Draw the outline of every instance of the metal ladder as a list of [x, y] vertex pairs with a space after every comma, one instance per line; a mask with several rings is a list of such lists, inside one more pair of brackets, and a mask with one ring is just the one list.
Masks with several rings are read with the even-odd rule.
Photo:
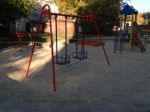
[[115, 36], [114, 41], [114, 54], [116, 51], [120, 51], [120, 54], [122, 52], [124, 40], [123, 39], [121, 36], [121, 32], [117, 31], [116, 33], [115, 31], [115, 35], [114, 38]]

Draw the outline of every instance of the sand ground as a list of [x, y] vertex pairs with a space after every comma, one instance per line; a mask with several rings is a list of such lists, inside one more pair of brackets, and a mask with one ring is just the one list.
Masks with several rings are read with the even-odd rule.
[[[150, 48], [149, 44], [147, 50], [143, 55], [137, 48], [135, 51], [129, 52], [126, 47], [124, 51], [120, 54], [119, 52], [113, 53], [113, 41], [106, 41], [105, 47], [111, 64], [109, 67], [107, 64], [101, 47], [96, 47], [86, 46], [85, 48], [88, 53], [88, 59], [81, 61], [71, 58], [71, 63], [66, 65], [56, 65], [56, 70], [57, 90], [55, 93], [52, 91], [51, 62], [51, 54], [50, 49], [47, 44], [45, 47], [36, 47], [34, 54], [33, 60], [31, 66], [30, 75], [28, 79], [25, 79], [25, 74], [28, 62], [28, 57], [31, 50], [31, 46], [24, 46], [22, 53], [19, 48], [13, 47], [5, 48], [0, 51], [0, 112], [150, 112]], [[68, 44], [68, 50], [69, 54], [75, 51], [75, 44]], [[60, 52], [64, 52], [63, 46], [58, 46], [62, 48]]]

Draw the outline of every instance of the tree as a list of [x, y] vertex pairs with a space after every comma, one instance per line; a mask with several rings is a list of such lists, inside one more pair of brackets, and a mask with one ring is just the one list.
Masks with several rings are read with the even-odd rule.
[[35, 6], [35, 0], [0, 0], [0, 15], [1, 13], [0, 17], [0, 21], [2, 22], [6, 22], [13, 21], [21, 17], [28, 16], [31, 12]]
[[144, 20], [143, 15], [142, 13], [138, 13], [137, 18], [137, 22], [140, 24], [144, 24]]
[[56, 0], [56, 3], [59, 7], [59, 11], [62, 13], [75, 14], [77, 14], [78, 9], [81, 7], [85, 7], [86, 6], [86, 2], [83, 0]]
[[145, 12], [147, 13], [143, 13], [144, 22], [146, 25], [150, 25], [150, 12]]
[[108, 34], [112, 32], [112, 27], [117, 24], [118, 26], [119, 22], [119, 18], [120, 4], [120, 0], [95, 0], [95, 1], [91, 3], [81, 10], [79, 8], [78, 13], [79, 14], [91, 14], [91, 13], [95, 15], [96, 17], [97, 22], [98, 20], [98, 25], [99, 25], [101, 29], [101, 33], [102, 32], [106, 34]]
[[[120, 6], [120, 2], [123, 0], [56, 0], [56, 3], [59, 7], [60, 12], [65, 13], [73, 14], [84, 15], [89, 14], [93, 14], [95, 15], [99, 25], [101, 26], [101, 30], [103, 30], [103, 32], [107, 32], [111, 31], [113, 25], [118, 24], [119, 22], [119, 16]], [[105, 31], [108, 30], [110, 31]], [[91, 29], [93, 29], [92, 27]]]

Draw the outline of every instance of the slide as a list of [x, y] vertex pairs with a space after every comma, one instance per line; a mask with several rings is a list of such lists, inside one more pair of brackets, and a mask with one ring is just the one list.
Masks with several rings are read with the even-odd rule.
[[135, 22], [133, 24], [133, 29], [134, 29], [132, 33], [132, 36], [133, 40], [138, 47], [140, 48], [141, 52], [144, 52], [146, 49], [145, 50], [144, 46], [142, 42], [142, 39], [144, 35], [142, 30], [139, 25]]

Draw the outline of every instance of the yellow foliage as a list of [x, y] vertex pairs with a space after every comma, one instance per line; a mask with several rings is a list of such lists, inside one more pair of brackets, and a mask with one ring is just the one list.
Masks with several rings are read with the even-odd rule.
[[141, 16], [144, 14], [140, 13], [137, 15], [137, 23], [140, 24], [144, 24], [144, 18]]

